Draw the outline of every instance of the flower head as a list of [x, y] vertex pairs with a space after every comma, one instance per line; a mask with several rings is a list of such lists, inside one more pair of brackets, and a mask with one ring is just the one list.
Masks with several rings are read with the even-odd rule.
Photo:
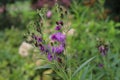
[[52, 16], [52, 12], [50, 10], [46, 12], [48, 13], [46, 14], [47, 18], [50, 18]]
[[60, 46], [54, 47], [52, 47], [52, 52], [58, 54], [59, 54], [63, 53], [64, 49], [64, 48], [61, 44]]
[[55, 40], [59, 42], [65, 42], [66, 36], [60, 32], [58, 32], [52, 35], [51, 36], [51, 40]]
[[32, 38], [36, 40], [38, 42], [42, 42], [42, 38], [38, 36], [33, 35]]
[[57, 21], [56, 24], [59, 25], [63, 25], [63, 21]]
[[22, 42], [22, 43], [19, 48], [19, 54], [23, 57], [25, 57], [29, 55], [30, 48], [31, 49], [34, 47], [32, 45], [26, 42]]
[[100, 63], [97, 65], [101, 68], [103, 68], [104, 65], [101, 63]]
[[38, 37], [37, 40], [38, 42], [42, 42], [42, 38], [40, 37]]
[[45, 47], [41, 44], [39, 44], [39, 48], [42, 52], [45, 51]]
[[61, 26], [57, 25], [55, 29], [56, 30], [61, 30]]
[[49, 52], [47, 57], [49, 61], [52, 61], [53, 59], [53, 57]]
[[101, 45], [98, 47], [99, 51], [103, 56], [107, 54], [108, 50], [108, 47], [104, 45]]

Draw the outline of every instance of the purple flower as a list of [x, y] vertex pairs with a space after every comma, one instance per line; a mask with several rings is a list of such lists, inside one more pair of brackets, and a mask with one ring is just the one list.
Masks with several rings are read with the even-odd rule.
[[39, 47], [42, 52], [46, 49], [45, 48], [42, 44], [39, 44]]
[[108, 50], [108, 47], [104, 46], [106, 45], [102, 45], [98, 47], [99, 51], [103, 56], [107, 54]]
[[38, 37], [37, 40], [38, 42], [42, 42], [42, 38], [40, 37]]
[[64, 48], [61, 44], [60, 46], [54, 47], [52, 47], [52, 52], [58, 54], [59, 54], [63, 53], [64, 49]]
[[45, 47], [45, 51], [46, 53], [50, 53], [51, 49], [50, 51], [51, 47], [50, 45], [46, 45]]
[[65, 42], [62, 42], [61, 45], [62, 46], [65, 48], [66, 45]]
[[51, 40], [55, 40], [62, 43], [63, 42], [65, 42], [66, 36], [60, 32], [56, 33], [52, 35], [51, 36]]
[[61, 26], [57, 25], [55, 29], [56, 30], [60, 30], [61, 28]]
[[103, 68], [104, 65], [100, 63], [97, 65], [101, 68]]
[[48, 13], [46, 14], [47, 18], [50, 18], [52, 16], [52, 12], [50, 10], [46, 12]]
[[57, 60], [59, 63], [62, 63], [62, 59], [58, 57]]
[[42, 42], [42, 38], [34, 35], [33, 38], [38, 42]]
[[36, 40], [37, 40], [37, 36], [33, 35], [32, 34], [32, 38]]
[[57, 21], [56, 24], [59, 25], [63, 25], [63, 21]]
[[53, 57], [49, 52], [47, 57], [49, 61], [52, 61]]

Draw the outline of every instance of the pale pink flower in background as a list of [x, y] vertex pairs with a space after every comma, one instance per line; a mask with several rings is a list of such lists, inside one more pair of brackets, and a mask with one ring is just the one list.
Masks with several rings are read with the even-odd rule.
[[47, 18], [51, 18], [52, 14], [52, 12], [50, 10], [46, 12], [48, 13], [46, 14]]
[[1, 6], [0, 9], [0, 14], [4, 12], [5, 11], [5, 7], [3, 6]]
[[74, 36], [75, 30], [75, 29], [70, 29], [67, 34], [72, 36], [73, 34]]
[[23, 41], [19, 48], [19, 54], [24, 57], [28, 56], [29, 55], [29, 51], [33, 48], [31, 44], [24, 42]]

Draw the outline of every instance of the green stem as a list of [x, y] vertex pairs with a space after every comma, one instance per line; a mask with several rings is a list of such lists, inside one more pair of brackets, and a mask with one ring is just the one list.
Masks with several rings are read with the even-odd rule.
[[104, 67], [108, 74], [109, 74], [111, 75], [107, 77], [112, 77], [109, 79], [114, 80], [113, 77], [112, 69], [110, 67], [110, 63], [107, 57], [103, 57], [103, 59], [105, 67]]

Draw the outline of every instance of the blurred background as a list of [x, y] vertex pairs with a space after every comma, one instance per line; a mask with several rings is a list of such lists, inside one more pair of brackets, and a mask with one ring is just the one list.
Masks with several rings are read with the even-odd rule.
[[[29, 43], [25, 42], [24, 35], [27, 29], [27, 25], [28, 25], [30, 21], [34, 21], [38, 18], [36, 10], [45, 7], [47, 7], [50, 12], [46, 13], [48, 19], [48, 23], [51, 19], [53, 22], [57, 22], [56, 21], [55, 17], [51, 14], [54, 14], [54, 7], [56, 0], [0, 0], [0, 80], [60, 80], [60, 79], [56, 77], [54, 78], [48, 75], [43, 75], [46, 73], [52, 73], [52, 71], [50, 70], [35, 70], [36, 67], [41, 65], [46, 63], [44, 63], [36, 58], [40, 54], [31, 52], [29, 51], [33, 48], [32, 47]], [[106, 41], [110, 44], [110, 46], [111, 54], [109, 58], [112, 66], [113, 71], [116, 75], [114, 80], [120, 80], [120, 75], [119, 77], [120, 71], [120, 63], [119, 65], [120, 59], [120, 35], [120, 22], [119, 24], [120, 18], [120, 1], [118, 0], [57, 0], [58, 4], [61, 5], [70, 12], [69, 16], [68, 17], [69, 21], [68, 24], [71, 24], [72, 29], [70, 30], [68, 38], [68, 42], [69, 46], [70, 46], [69, 51], [71, 54], [75, 54], [75, 59], [77, 59], [75, 63], [83, 62], [92, 57], [92, 56], [99, 55], [99, 54], [96, 47], [97, 42], [96, 40], [100, 38]], [[97, 76], [99, 75], [105, 72], [98, 68], [98, 63], [101, 63], [100, 59], [96, 59], [91, 65], [92, 66], [89, 70], [93, 70], [91, 74], [93, 74], [93, 80], [107, 80], [105, 76], [106, 75], [100, 75], [103, 77]], [[90, 80], [88, 74], [87, 78]]]

